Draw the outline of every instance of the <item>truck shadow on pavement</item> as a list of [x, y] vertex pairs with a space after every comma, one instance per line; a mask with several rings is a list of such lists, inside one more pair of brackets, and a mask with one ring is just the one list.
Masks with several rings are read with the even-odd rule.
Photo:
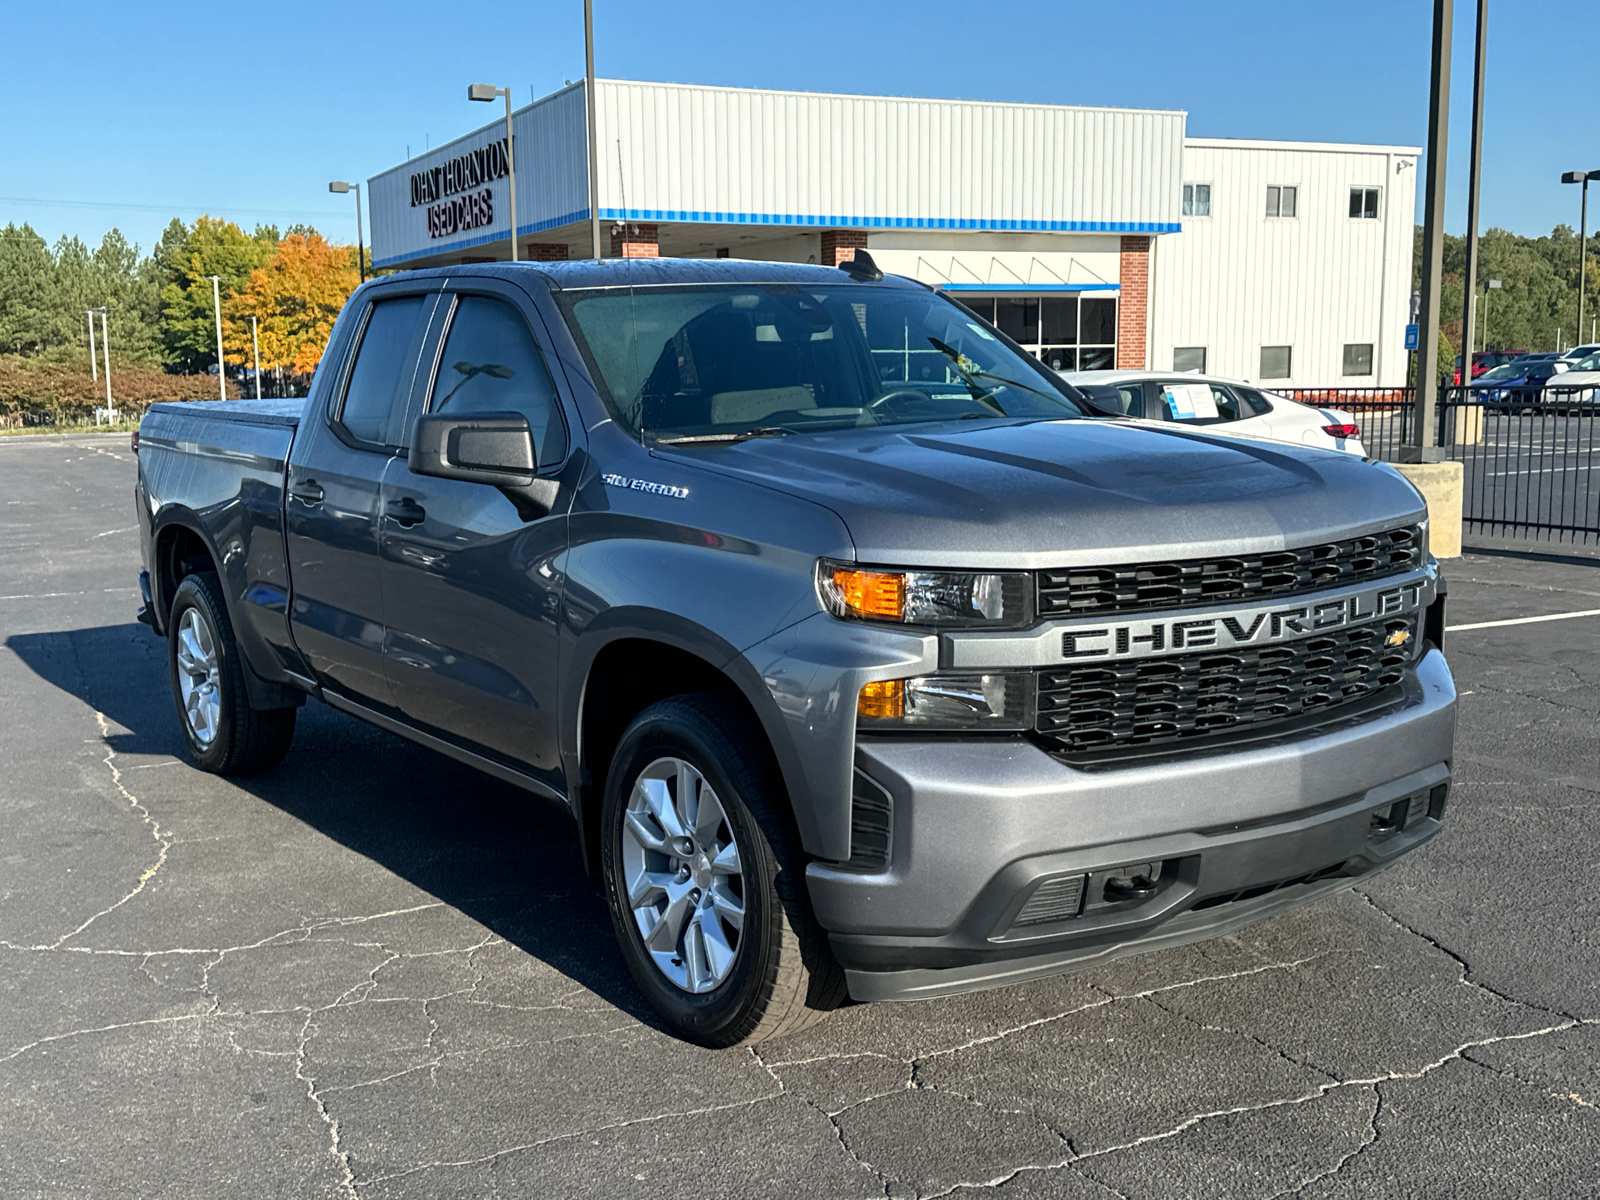
[[[630, 1015], [657, 1029], [663, 1028], [636, 990], [618, 951], [603, 895], [580, 862], [575, 826], [564, 812], [536, 797], [311, 700], [300, 710], [294, 744], [282, 765], [261, 775], [220, 779], [190, 769], [171, 694], [165, 642], [141, 624], [11, 635], [4, 644], [41, 679], [80, 699], [112, 726], [105, 743], [119, 756], [173, 756], [194, 773], [186, 786], [245, 791], [466, 915]], [[161, 818], [159, 795], [146, 798]]]

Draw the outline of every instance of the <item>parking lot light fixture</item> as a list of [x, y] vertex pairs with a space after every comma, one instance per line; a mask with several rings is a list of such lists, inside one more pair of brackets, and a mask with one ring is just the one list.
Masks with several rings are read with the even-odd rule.
[[473, 84], [468, 87], [468, 101], [490, 102], [499, 97], [504, 97], [506, 130], [510, 228], [510, 261], [518, 262], [517, 243], [518, 226], [517, 221], [514, 140], [512, 120], [511, 92], [510, 88], [498, 88], [488, 84]]
[[362, 215], [359, 183], [352, 183], [341, 181], [331, 181], [328, 186], [330, 193], [343, 194], [354, 192], [355, 196], [358, 243], [358, 268], [360, 281], [364, 283], [365, 279]]
[[1560, 179], [1564, 183], [1576, 183], [1581, 185], [1580, 220], [1580, 254], [1579, 259], [1580, 271], [1578, 295], [1578, 317], [1575, 336], [1581, 340], [1581, 331], [1584, 312], [1586, 277], [1586, 207], [1588, 182], [1592, 180], [1600, 180], [1600, 170], [1564, 172]]

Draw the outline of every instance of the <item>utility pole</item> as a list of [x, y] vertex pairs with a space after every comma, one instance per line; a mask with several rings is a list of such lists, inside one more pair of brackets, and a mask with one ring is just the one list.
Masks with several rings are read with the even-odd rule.
[[91, 373], [92, 381], [98, 382], [97, 350], [95, 341], [94, 324], [94, 313], [92, 309], [86, 311], [88, 330], [88, 341], [91, 366]]
[[1425, 180], [1424, 238], [1419, 310], [1420, 338], [1415, 410], [1407, 443], [1400, 448], [1400, 461], [1414, 463], [1439, 462], [1442, 457], [1434, 436], [1438, 393], [1438, 358], [1446, 169], [1451, 50], [1453, 26], [1453, 0], [1434, 0], [1429, 126]]
[[1467, 227], [1466, 238], [1466, 280], [1463, 303], [1463, 365], [1460, 381], [1464, 387], [1472, 381], [1472, 348], [1474, 341], [1476, 315], [1475, 311], [1478, 262], [1478, 229], [1486, 50], [1486, 34], [1489, 0], [1478, 0], [1476, 34]]
[[225, 377], [225, 365], [223, 343], [222, 322], [220, 310], [220, 277], [214, 274], [209, 277], [213, 283], [215, 321], [218, 361], [219, 399], [226, 402]]
[[257, 401], [261, 401], [261, 383], [259, 359], [258, 321], [255, 315], [251, 315], [255, 389], [255, 397]]
[[585, 83], [588, 145], [590, 230], [593, 257], [597, 260], [602, 259], [601, 238], [601, 220], [599, 206], [598, 134], [596, 120], [596, 85], [594, 63], [594, 45], [592, 11], [592, 0], [585, 0], [584, 11], [586, 50], [586, 68]]

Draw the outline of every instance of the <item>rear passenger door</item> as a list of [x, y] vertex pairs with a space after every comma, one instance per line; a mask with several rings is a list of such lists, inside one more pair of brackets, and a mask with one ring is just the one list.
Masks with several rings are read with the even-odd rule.
[[292, 588], [290, 626], [294, 642], [323, 687], [383, 710], [393, 708], [383, 658], [383, 616], [377, 540], [380, 491], [385, 470], [398, 453], [397, 441], [413, 383], [419, 348], [437, 293], [434, 289], [380, 289], [370, 294], [349, 354], [339, 363], [324, 364], [335, 372], [331, 394], [319, 413], [309, 413], [296, 436], [286, 477], [286, 542]]
[[459, 413], [515, 412], [526, 416], [534, 435], [540, 477], [556, 485], [550, 514], [525, 520], [506, 496], [491, 485], [415, 475], [402, 456], [390, 462], [384, 481], [380, 539], [387, 632], [386, 669], [395, 700], [408, 722], [492, 758], [508, 761], [561, 789], [557, 734], [557, 658], [561, 571], [577, 456], [571, 451], [577, 422], [569, 422], [545, 356], [543, 324], [525, 293], [494, 279], [462, 278], [445, 295], [419, 378], [417, 413]]

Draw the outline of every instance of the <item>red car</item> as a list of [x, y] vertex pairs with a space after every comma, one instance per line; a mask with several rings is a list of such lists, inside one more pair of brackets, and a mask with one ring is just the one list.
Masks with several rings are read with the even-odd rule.
[[[1528, 352], [1521, 351], [1494, 350], [1496, 351], [1479, 351], [1472, 355], [1472, 378], [1476, 380], [1488, 371], [1521, 357]], [[1461, 386], [1461, 355], [1456, 355], [1455, 368], [1452, 382], [1454, 386]]]

